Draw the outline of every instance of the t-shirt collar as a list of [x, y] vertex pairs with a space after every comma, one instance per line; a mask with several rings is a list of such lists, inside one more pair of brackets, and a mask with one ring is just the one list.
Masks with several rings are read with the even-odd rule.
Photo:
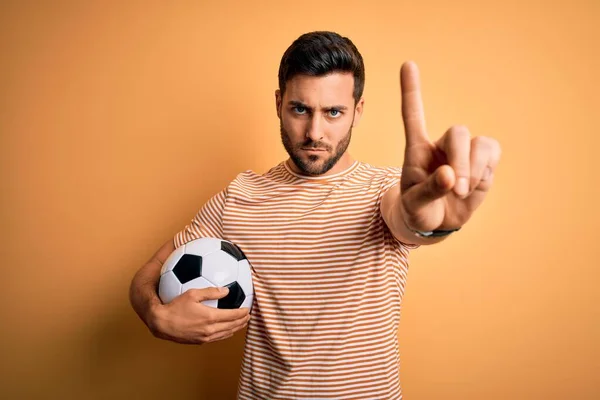
[[297, 173], [292, 170], [288, 164], [291, 160], [289, 159], [285, 161], [284, 160], [283, 164], [287, 172], [292, 175], [298, 178], [308, 180], [317, 180], [315, 181], [321, 180], [321, 181], [325, 180], [329, 180], [345, 176], [345, 175], [349, 174], [357, 168], [360, 163], [357, 159], [349, 167], [344, 170], [334, 174], [329, 175], [315, 176], [302, 175]]

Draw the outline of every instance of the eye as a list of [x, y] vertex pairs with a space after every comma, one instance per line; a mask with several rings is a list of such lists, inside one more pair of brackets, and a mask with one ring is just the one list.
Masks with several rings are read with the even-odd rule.
[[336, 109], [332, 109], [328, 111], [330, 116], [334, 118], [336, 118], [340, 116], [341, 114], [340, 110]]
[[296, 114], [305, 114], [306, 112], [306, 108], [302, 106], [295, 106], [294, 105], [293, 110]]

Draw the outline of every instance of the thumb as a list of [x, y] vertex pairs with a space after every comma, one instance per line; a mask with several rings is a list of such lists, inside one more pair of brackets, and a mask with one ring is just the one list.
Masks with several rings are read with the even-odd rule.
[[453, 169], [448, 165], [442, 165], [435, 170], [426, 180], [414, 186], [405, 194], [407, 202], [413, 206], [412, 209], [416, 210], [429, 203], [445, 195], [452, 190], [456, 179]]
[[207, 300], [214, 300], [219, 299], [225, 297], [229, 293], [229, 289], [226, 287], [209, 287], [211, 288], [197, 289], [189, 289], [190, 294], [196, 302], [201, 302]]

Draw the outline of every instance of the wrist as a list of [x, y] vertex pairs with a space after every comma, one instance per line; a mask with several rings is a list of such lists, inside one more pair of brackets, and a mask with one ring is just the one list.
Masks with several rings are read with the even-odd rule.
[[401, 219], [405, 229], [409, 231], [413, 236], [423, 239], [432, 240], [432, 239], [441, 238], [448, 236], [453, 233], [459, 231], [462, 227], [443, 229], [425, 230], [414, 228], [406, 221], [405, 214], [402, 206], [401, 215]]
[[406, 226], [414, 235], [420, 238], [426, 238], [424, 239], [445, 237], [461, 229], [460, 227], [458, 228], [443, 230], [438, 229], [430, 231], [423, 231], [415, 230], [407, 226]]

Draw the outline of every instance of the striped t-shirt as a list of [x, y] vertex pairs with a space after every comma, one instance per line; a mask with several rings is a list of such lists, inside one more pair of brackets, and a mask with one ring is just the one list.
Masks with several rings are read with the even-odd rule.
[[200, 237], [216, 237], [231, 241], [240, 247], [251, 263], [255, 293], [252, 315], [247, 330], [238, 391], [238, 399], [401, 399], [397, 332], [407, 272], [409, 249], [417, 246], [403, 244], [393, 237], [381, 216], [380, 203], [383, 193], [399, 181], [401, 168], [380, 168], [356, 161], [351, 167], [337, 174], [321, 177], [308, 177], [295, 174], [284, 161], [262, 175], [249, 171], [240, 174], [222, 191], [209, 200], [186, 228], [174, 237], [175, 247]]

